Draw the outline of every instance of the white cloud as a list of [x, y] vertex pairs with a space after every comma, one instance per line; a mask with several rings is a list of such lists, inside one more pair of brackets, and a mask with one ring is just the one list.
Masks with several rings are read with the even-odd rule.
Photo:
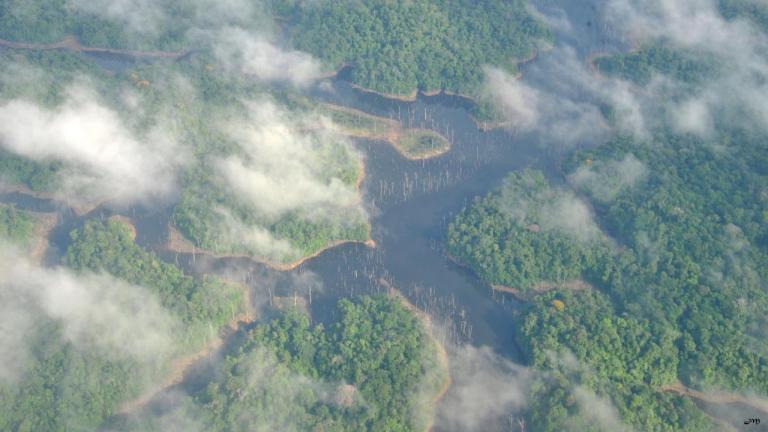
[[298, 87], [303, 87], [323, 76], [321, 63], [309, 54], [301, 51], [289, 50], [284, 50], [269, 41], [265, 37], [238, 27], [227, 27], [215, 32], [212, 36], [213, 51], [218, 60], [230, 71], [245, 74], [266, 82], [285, 82]]
[[498, 199], [498, 209], [524, 226], [530, 224], [538, 224], [542, 230], [553, 230], [561, 232], [581, 241], [592, 241], [600, 235], [600, 230], [594, 220], [591, 208], [584, 200], [577, 196], [570, 189], [539, 183], [548, 181], [541, 174], [524, 174], [522, 181], [507, 181], [501, 188], [501, 193]]
[[176, 187], [176, 170], [184, 160], [176, 142], [160, 125], [140, 135], [134, 133], [114, 110], [101, 103], [92, 91], [81, 83], [68, 88], [66, 102], [54, 108], [49, 108], [24, 99], [15, 99], [0, 104], [0, 145], [13, 153], [41, 162], [57, 161], [64, 163], [57, 192], [65, 199], [76, 202], [92, 203], [107, 199], [121, 204], [167, 197]]
[[451, 374], [453, 381], [449, 392], [439, 404], [436, 425], [451, 430], [459, 430], [468, 432], [498, 429], [507, 422], [509, 416], [520, 412], [526, 404], [526, 397], [532, 374], [527, 368], [513, 363], [500, 356], [487, 347], [478, 348], [467, 345], [450, 351]]
[[641, 43], [664, 41], [674, 47], [713, 57], [723, 65], [716, 77], [707, 81], [694, 97], [675, 104], [672, 109], [678, 129], [683, 132], [691, 132], [706, 136], [714, 130], [714, 121], [720, 116], [727, 122], [749, 125], [764, 129], [768, 128], [768, 102], [763, 95], [768, 94], [768, 35], [758, 29], [750, 22], [744, 19], [726, 20], [720, 15], [717, 2], [710, 0], [684, 0], [666, 1], [654, 0], [640, 4], [624, 0], [611, 0], [608, 4], [608, 23], [621, 30], [629, 37]]
[[647, 176], [648, 169], [644, 163], [640, 161], [632, 154], [626, 154], [622, 160], [595, 161], [588, 165], [582, 165], [575, 172], [568, 176], [568, 181], [574, 188], [588, 192], [593, 199], [603, 202], [611, 201], [619, 193], [626, 189], [633, 187]]
[[[300, 211], [304, 214], [322, 214], [327, 210], [359, 208], [361, 200], [355, 186], [344, 183], [339, 176], [328, 173], [342, 164], [353, 163], [358, 157], [349, 144], [339, 135], [327, 132], [331, 129], [319, 122], [301, 125], [290, 119], [288, 114], [271, 102], [250, 103], [248, 120], [231, 123], [225, 128], [244, 152], [244, 157], [232, 156], [219, 160], [217, 164], [219, 171], [236, 194], [262, 215], [272, 219], [292, 211]], [[310, 134], [307, 129], [315, 129]]]
[[590, 390], [582, 386], [578, 386], [572, 391], [579, 406], [582, 417], [591, 423], [599, 426], [601, 430], [613, 432], [629, 432], [633, 430], [622, 421], [617, 410], [610, 401], [600, 397]]
[[60, 326], [62, 338], [82, 349], [135, 360], [147, 365], [159, 365], [174, 349], [172, 334], [177, 324], [167, 311], [160, 305], [155, 296], [144, 288], [128, 284], [107, 275], [89, 274], [77, 274], [65, 268], [43, 268], [26, 260], [14, 252], [4, 248], [0, 253], [0, 298], [2, 302], [0, 320], [0, 378], [13, 382], [22, 375], [30, 355], [29, 338], [40, 321], [51, 320]]
[[296, 256], [297, 252], [288, 241], [275, 238], [267, 229], [260, 226], [247, 224], [242, 220], [234, 215], [226, 208], [219, 207], [214, 210], [222, 217], [218, 220], [219, 234], [219, 240], [224, 244], [240, 244], [246, 247], [254, 254], [275, 260], [280, 260], [284, 257], [291, 257]]
[[601, 78], [590, 72], [578, 57], [576, 51], [569, 47], [558, 47], [540, 56], [526, 71], [527, 76], [538, 77], [533, 81], [515, 77], [498, 69], [486, 68], [485, 93], [496, 105], [511, 128], [523, 131], [536, 131], [547, 144], [570, 145], [595, 140], [605, 136], [609, 130], [598, 105], [603, 101], [610, 101], [616, 108], [618, 121], [626, 127], [635, 130], [642, 130], [645, 122], [640, 115], [640, 103], [628, 84], [619, 80]]

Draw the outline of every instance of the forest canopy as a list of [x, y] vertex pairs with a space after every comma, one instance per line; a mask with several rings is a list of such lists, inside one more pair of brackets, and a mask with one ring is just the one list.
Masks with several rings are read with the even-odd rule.
[[[424, 429], [433, 409], [429, 402], [442, 383], [442, 370], [437, 362], [435, 346], [427, 336], [417, 317], [406, 309], [396, 299], [381, 296], [339, 300], [336, 318], [325, 324], [312, 324], [306, 315], [291, 309], [275, 320], [258, 325], [247, 334], [246, 339], [236, 352], [228, 356], [216, 370], [216, 378], [204, 388], [194, 394], [178, 409], [210, 431], [281, 430], [292, 431], [315, 430], [350, 431], [419, 431]], [[160, 430], [160, 425], [147, 416], [134, 423], [127, 422], [124, 428], [134, 430]]]
[[332, 2], [301, 2], [273, 0], [275, 13], [287, 19], [290, 38], [295, 47], [313, 54], [333, 67], [352, 66], [350, 78], [353, 83], [372, 90], [400, 95], [409, 94], [415, 90], [428, 91], [442, 90], [466, 94], [474, 94], [482, 79], [484, 65], [493, 65], [512, 71], [516, 71], [516, 63], [532, 56], [544, 43], [552, 38], [548, 29], [528, 12], [523, 1], [484, 0], [479, 2], [460, 0], [428, 1], [347, 0]]

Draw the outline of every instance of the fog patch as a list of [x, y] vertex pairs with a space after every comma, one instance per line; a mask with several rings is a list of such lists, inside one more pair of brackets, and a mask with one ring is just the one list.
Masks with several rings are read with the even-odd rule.
[[453, 382], [447, 394], [439, 404], [436, 425], [441, 429], [468, 431], [477, 431], [496, 430], [509, 423], [510, 418], [516, 415], [526, 406], [526, 396], [533, 373], [525, 367], [514, 363], [500, 356], [488, 347], [477, 348], [469, 345], [450, 350], [450, 369]]
[[249, 104], [248, 120], [229, 124], [226, 130], [238, 144], [243, 154], [219, 159], [216, 164], [220, 173], [235, 193], [262, 215], [273, 221], [288, 212], [301, 210], [304, 215], [320, 214], [329, 209], [361, 209], [361, 200], [355, 186], [347, 183], [333, 170], [338, 170], [338, 164], [352, 163], [359, 158], [343, 137], [334, 133], [318, 119], [301, 124], [290, 118], [289, 114], [270, 101]]
[[485, 68], [484, 97], [490, 100], [497, 109], [508, 127], [521, 132], [536, 132], [547, 145], [562, 145], [569, 146], [601, 139], [609, 134], [609, 126], [601, 109], [601, 105], [610, 104], [614, 109], [615, 122], [625, 128], [639, 134], [645, 134], [646, 122], [642, 114], [641, 102], [629, 83], [621, 80], [598, 76], [590, 71], [578, 57], [576, 51], [569, 47], [559, 47], [541, 55], [537, 62], [527, 69], [526, 76], [537, 77], [531, 81], [525, 78], [516, 77], [499, 69]]
[[305, 87], [323, 76], [321, 63], [309, 54], [299, 51], [282, 49], [262, 36], [253, 33], [239, 27], [228, 27], [218, 31], [212, 36], [213, 46], [213, 52], [218, 61], [223, 64], [224, 68], [232, 72], [252, 76], [264, 82], [285, 82], [298, 87]]
[[633, 429], [626, 425], [621, 419], [618, 411], [609, 400], [600, 397], [586, 387], [578, 386], [573, 390], [573, 394], [579, 406], [579, 409], [583, 419], [592, 424], [596, 424], [600, 426], [602, 430], [613, 432], [631, 432]]
[[41, 163], [60, 162], [65, 165], [60, 172], [56, 193], [62, 198], [75, 203], [86, 204], [107, 200], [120, 204], [167, 198], [176, 188], [176, 170], [185, 162], [180, 147], [173, 137], [162, 125], [158, 125], [141, 134], [135, 133], [122, 119], [119, 114], [100, 100], [91, 89], [81, 84], [74, 84], [67, 89], [65, 101], [52, 109], [23, 98], [15, 99], [0, 104], [0, 146], [15, 154]]
[[575, 189], [585, 191], [594, 199], [600, 202], [611, 202], [620, 192], [632, 188], [647, 177], [648, 170], [645, 164], [639, 160], [632, 154], [627, 153], [622, 160], [594, 161], [587, 165], [582, 165], [573, 173], [568, 176], [568, 181]]
[[768, 123], [768, 101], [761, 95], [768, 94], [768, 36], [749, 21], [743, 19], [725, 20], [719, 12], [717, 2], [710, 0], [649, 1], [641, 5], [625, 0], [611, 0], [607, 6], [608, 24], [623, 31], [626, 36], [638, 43], [663, 42], [675, 48], [688, 50], [713, 57], [722, 65], [717, 76], [704, 83], [702, 88], [692, 97], [672, 104], [673, 123], [680, 132], [692, 132], [702, 136], [710, 136], [717, 122], [738, 124], [765, 130]]
[[116, 356], [136, 361], [148, 366], [157, 366], [171, 354], [174, 348], [173, 332], [177, 324], [152, 293], [142, 287], [131, 285], [107, 275], [88, 273], [79, 274], [64, 268], [44, 268], [30, 262], [13, 251], [4, 247], [0, 252], [0, 295], [3, 313], [0, 317], [0, 378], [12, 382], [21, 378], [31, 353], [28, 339], [41, 320], [51, 320], [59, 325], [63, 339], [86, 351], [97, 351], [109, 357]]
[[593, 213], [588, 203], [578, 196], [571, 190], [565, 187], [550, 187], [543, 175], [529, 172], [524, 174], [518, 179], [507, 179], [501, 187], [498, 199], [498, 209], [522, 226], [538, 225], [540, 229], [558, 231], [580, 241], [590, 241], [596, 239], [602, 234], [595, 221]]
[[219, 215], [218, 224], [219, 229], [217, 233], [222, 244], [240, 244], [245, 246], [259, 255], [271, 259], [279, 259], [285, 256], [294, 256], [297, 252], [287, 240], [279, 239], [275, 238], [270, 231], [261, 226], [248, 224], [240, 218], [232, 214], [228, 209], [222, 207], [218, 207], [213, 210]]

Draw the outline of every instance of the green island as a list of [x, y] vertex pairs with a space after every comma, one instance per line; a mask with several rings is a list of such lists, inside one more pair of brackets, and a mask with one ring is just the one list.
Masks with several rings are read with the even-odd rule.
[[350, 80], [363, 88], [398, 97], [409, 96], [418, 90], [424, 92], [441, 91], [475, 95], [483, 77], [483, 66], [492, 65], [516, 72], [516, 63], [534, 55], [541, 42], [552, 39], [549, 30], [529, 13], [523, 1], [484, 0], [478, 3], [461, 0], [437, 1], [386, 1], [297, 2], [282, 0], [272, 0], [275, 14], [285, 18], [289, 35], [295, 47], [313, 54], [331, 66], [351, 65]]
[[[579, 241], [560, 234], [532, 230], [499, 209], [499, 192], [472, 203], [451, 225], [448, 232], [448, 251], [489, 283], [532, 289], [543, 282], [552, 282], [552, 292], [534, 297], [517, 329], [522, 346], [526, 346], [531, 364], [545, 371], [558, 370], [549, 352], [567, 352], [574, 354], [588, 375], [572, 379], [567, 371], [558, 371], [561, 391], [544, 390], [531, 412], [545, 431], [567, 429], [568, 414], [578, 415], [576, 407], [569, 407], [568, 385], [584, 386], [615, 404], [625, 422], [642, 430], [702, 430], [702, 415], [691, 412], [692, 405], [659, 393], [659, 386], [679, 381], [688, 386], [764, 392], [768, 385], [768, 353], [761, 347], [761, 318], [768, 308], [761, 284], [768, 268], [768, 208], [765, 197], [766, 173], [762, 171], [768, 157], [762, 138], [731, 132], [720, 137], [717, 141], [739, 143], [738, 152], [722, 154], [701, 139], [664, 133], [653, 138], [664, 146], [643, 145], [629, 138], [616, 138], [596, 150], [575, 153], [563, 166], [569, 175], [596, 161], [620, 161], [630, 152], [654, 171], [643, 186], [621, 190], [613, 199], [591, 199], [601, 224], [622, 247], [614, 252], [602, 244]], [[596, 289], [576, 292], [557, 284], [575, 278], [586, 280]], [[595, 191], [585, 187], [582, 192], [588, 196]]]
[[352, 109], [328, 104], [320, 104], [318, 111], [321, 115], [327, 115], [339, 128], [341, 133], [351, 137], [379, 140], [388, 142], [404, 157], [412, 160], [425, 159], [440, 155], [450, 150], [450, 142], [446, 137], [436, 131], [424, 128], [405, 128], [397, 121], [373, 115]]
[[[424, 431], [429, 424], [434, 407], [431, 401], [441, 386], [436, 348], [426, 334], [418, 318], [393, 298], [382, 296], [338, 301], [336, 319], [326, 324], [312, 324], [306, 315], [290, 308], [275, 320], [260, 324], [248, 332], [246, 339], [236, 352], [231, 354], [217, 367], [216, 378], [203, 389], [191, 395], [179, 408], [182, 418], [191, 418], [205, 430], [218, 431], [280, 430], [291, 431], [314, 430], [337, 431]], [[151, 416], [126, 421], [117, 429], [136, 430], [162, 430], [161, 422]]]

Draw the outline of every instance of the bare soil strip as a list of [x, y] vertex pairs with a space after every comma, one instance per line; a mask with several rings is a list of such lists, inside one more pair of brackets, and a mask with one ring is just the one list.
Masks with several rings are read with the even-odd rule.
[[84, 46], [72, 36], [68, 36], [59, 42], [45, 44], [39, 43], [32, 43], [11, 41], [0, 39], [0, 46], [8, 48], [19, 49], [42, 50], [49, 50], [64, 49], [78, 52], [95, 53], [103, 53], [135, 57], [158, 58], [168, 58], [175, 59], [180, 58], [189, 53], [189, 51], [145, 51], [92, 47]]

